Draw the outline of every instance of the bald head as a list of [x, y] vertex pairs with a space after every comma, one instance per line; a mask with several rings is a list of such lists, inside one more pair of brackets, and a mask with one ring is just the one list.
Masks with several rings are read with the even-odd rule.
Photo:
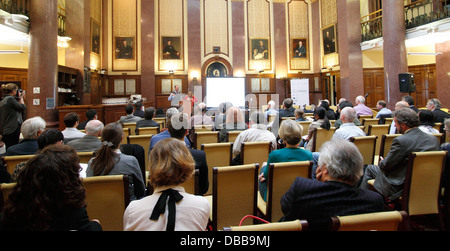
[[409, 104], [405, 101], [400, 101], [398, 102], [397, 102], [395, 106], [395, 110], [398, 110], [404, 108], [409, 107]]
[[102, 131], [104, 127], [104, 125], [101, 121], [97, 120], [92, 120], [88, 122], [85, 128], [86, 132], [86, 135], [101, 136]]

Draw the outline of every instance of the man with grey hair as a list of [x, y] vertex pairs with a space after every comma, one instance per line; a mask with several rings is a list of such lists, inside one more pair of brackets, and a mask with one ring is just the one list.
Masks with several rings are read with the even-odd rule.
[[306, 219], [310, 225], [311, 229], [317, 230], [318, 224], [324, 220], [332, 216], [341, 216], [384, 211], [384, 198], [379, 194], [369, 190], [362, 190], [354, 187], [363, 175], [363, 157], [354, 144], [348, 141], [340, 139], [337, 139], [326, 142], [321, 149], [321, 153], [316, 174], [317, 180], [309, 179], [301, 177], [297, 177], [291, 187], [283, 196], [281, 200], [281, 208], [284, 214], [283, 221], [290, 221], [298, 219]]
[[343, 123], [335, 132], [333, 135], [332, 139], [336, 139], [338, 138], [346, 140], [348, 140], [352, 137], [357, 137], [366, 136], [366, 135], [363, 130], [362, 130], [354, 124], [354, 120], [356, 119], [356, 112], [354, 108], [350, 107], [346, 107], [341, 111], [340, 115], [340, 119]]
[[[151, 138], [150, 142], [148, 156], [155, 145], [155, 144], [161, 140], [172, 137], [167, 129], [161, 129], [161, 132]], [[166, 112], [166, 121], [169, 121], [172, 117], [173, 115], [178, 114], [180, 113], [178, 109], [171, 107], [173, 108], [169, 108]], [[187, 147], [191, 149], [191, 144], [187, 137], [186, 136], [184, 141]], [[181, 126], [184, 126], [178, 122], [179, 123], [174, 123], [173, 125], [176, 129], [180, 129]]]
[[357, 116], [364, 115], [373, 115], [373, 111], [368, 107], [365, 104], [366, 99], [362, 96], [357, 96], [355, 100], [355, 104], [354, 108], [357, 114]]
[[233, 164], [237, 164], [240, 162], [241, 144], [244, 142], [258, 142], [267, 141], [271, 142], [272, 150], [277, 150], [277, 144], [275, 135], [267, 129], [265, 116], [263, 112], [255, 111], [250, 116], [250, 120], [249, 129], [242, 132], [238, 135], [233, 145], [233, 155], [236, 156], [233, 160]]
[[105, 124], [98, 120], [92, 120], [87, 123], [87, 124], [85, 128], [86, 134], [83, 138], [72, 140], [66, 144], [72, 147], [78, 152], [94, 152], [101, 148], [102, 147], [102, 143], [100, 139], [97, 137], [100, 137]]
[[6, 152], [6, 156], [30, 155], [36, 154], [39, 148], [38, 146], [37, 139], [41, 133], [45, 130], [46, 126], [46, 121], [39, 117], [34, 117], [26, 120], [21, 126], [21, 133], [24, 139], [20, 143], [7, 148]]
[[434, 122], [437, 123], [444, 123], [445, 119], [450, 118], [450, 114], [449, 114], [446, 112], [441, 110], [441, 103], [438, 99], [434, 98], [433, 99], [429, 99], [426, 106], [429, 111], [430, 109], [433, 113], [435, 118]]
[[381, 158], [379, 166], [369, 165], [366, 169], [360, 187], [364, 189], [368, 189], [367, 181], [375, 178], [374, 187], [377, 191], [390, 200], [394, 200], [400, 197], [402, 193], [406, 173], [407, 163], [409, 156], [412, 152], [439, 151], [439, 142], [435, 136], [427, 134], [419, 129], [419, 119], [417, 114], [414, 110], [410, 109], [408, 104], [408, 108], [404, 108], [394, 111], [394, 119], [395, 125], [399, 133], [404, 135], [396, 137], [393, 141], [389, 152], [385, 159]]

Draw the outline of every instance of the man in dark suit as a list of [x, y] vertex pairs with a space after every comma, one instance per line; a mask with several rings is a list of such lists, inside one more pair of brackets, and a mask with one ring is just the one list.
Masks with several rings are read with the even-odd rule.
[[144, 127], [156, 127], [160, 129], [161, 129], [159, 123], [153, 120], [155, 113], [155, 108], [151, 107], [149, 107], [145, 109], [144, 114], [144, 120], [141, 120], [136, 122], [136, 126], [135, 133], [138, 134], [139, 128]]
[[426, 104], [427, 109], [432, 111], [435, 117], [434, 123], [444, 123], [444, 120], [448, 118], [450, 118], [450, 114], [449, 114], [446, 112], [441, 110], [441, 103], [438, 99], [435, 98], [428, 100], [427, 105]]
[[404, 101], [408, 103], [409, 104], [409, 108], [413, 109], [417, 114], [419, 111], [417, 107], [415, 107], [415, 102], [413, 97], [409, 95], [406, 95], [402, 97], [402, 101]]
[[[209, 187], [208, 173], [208, 169], [205, 152], [198, 150], [189, 148], [195, 162], [195, 169], [199, 170], [199, 191], [201, 195], [207, 192]], [[167, 121], [167, 127], [170, 134], [172, 138], [178, 139], [184, 142], [185, 137], [188, 133], [189, 123], [189, 119], [187, 115], [182, 113], [173, 114], [172, 118]], [[176, 121], [173, 123], [171, 122]]]
[[85, 128], [86, 132], [86, 135], [82, 138], [76, 139], [69, 142], [66, 144], [72, 147], [78, 152], [95, 152], [103, 146], [101, 140], [98, 138], [102, 136], [101, 135], [104, 125], [101, 121], [97, 120], [92, 120], [87, 123], [87, 124]]
[[368, 189], [367, 180], [375, 179], [374, 188], [384, 196], [391, 200], [399, 198], [402, 194], [408, 159], [409, 155], [413, 152], [435, 151], [439, 151], [439, 142], [435, 136], [427, 134], [419, 129], [419, 119], [417, 113], [413, 110], [409, 108], [402, 108], [393, 112], [394, 121], [397, 132], [404, 135], [396, 137], [393, 141], [389, 152], [385, 159], [380, 160], [379, 166], [370, 165], [366, 168], [364, 176], [361, 183], [360, 188], [364, 189]]
[[283, 196], [281, 200], [281, 207], [284, 214], [283, 221], [290, 221], [298, 219], [307, 219], [312, 230], [326, 230], [321, 227], [327, 227], [326, 219], [333, 216], [341, 216], [374, 212], [383, 211], [384, 207], [384, 198], [379, 194], [369, 190], [362, 190], [354, 186], [362, 178], [363, 170], [363, 160], [362, 156], [355, 145], [347, 140], [335, 139], [324, 144], [321, 153], [316, 172], [316, 180], [301, 177], [297, 177], [291, 187]]

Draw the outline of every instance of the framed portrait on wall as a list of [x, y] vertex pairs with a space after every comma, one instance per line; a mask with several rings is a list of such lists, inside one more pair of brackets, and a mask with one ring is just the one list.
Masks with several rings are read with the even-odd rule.
[[100, 53], [101, 39], [100, 41], [101, 35], [101, 29], [100, 24], [98, 24], [95, 20], [91, 18], [91, 53], [93, 53], [99, 55]]
[[308, 44], [307, 45], [308, 39], [306, 38], [295, 38], [291, 40], [291, 58], [296, 59], [308, 59], [309, 54], [308, 56], [309, 49]]
[[135, 58], [135, 38], [133, 37], [115, 37], [114, 40], [115, 40], [114, 45], [115, 45], [114, 52], [114, 58], [117, 60], [134, 60]]
[[333, 24], [322, 29], [323, 48], [324, 54], [325, 55], [338, 52], [337, 51], [337, 47], [336, 30], [336, 26]]
[[161, 55], [162, 55], [161, 59], [169, 60], [172, 59], [182, 59], [182, 44], [181, 37], [162, 37], [161, 40]]
[[253, 60], [269, 60], [270, 58], [270, 46], [269, 41], [271, 41], [267, 38], [252, 38], [250, 41], [250, 58]]

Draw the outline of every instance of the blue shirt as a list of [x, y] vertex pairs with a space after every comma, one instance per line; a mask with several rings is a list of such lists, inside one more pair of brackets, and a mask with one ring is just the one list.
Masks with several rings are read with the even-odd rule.
[[[151, 149], [152, 150], [156, 143], [167, 138], [170, 138], [171, 136], [168, 130], [166, 130], [152, 137], [150, 141], [149, 150], [148, 154], [150, 154]], [[185, 143], [188, 148], [191, 148], [191, 145], [188, 139], [185, 136]]]

